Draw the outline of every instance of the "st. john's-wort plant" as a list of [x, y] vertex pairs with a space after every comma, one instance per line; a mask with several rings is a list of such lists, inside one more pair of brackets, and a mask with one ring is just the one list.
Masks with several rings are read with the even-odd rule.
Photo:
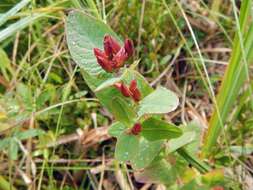
[[133, 42], [129, 39], [126, 39], [123, 44], [118, 36], [104, 23], [90, 16], [77, 11], [75, 11], [69, 14], [66, 27], [68, 46], [72, 57], [76, 63], [80, 66], [83, 77], [90, 88], [95, 94], [103, 106], [114, 115], [115, 121], [111, 126], [109, 130], [110, 135], [117, 138], [115, 150], [115, 158], [122, 164], [128, 164], [132, 168], [136, 180], [140, 182], [157, 183], [162, 183], [168, 186], [175, 185], [179, 187], [186, 187], [193, 184], [195, 188], [209, 189], [223, 182], [223, 170], [211, 170], [209, 166], [197, 158], [201, 137], [200, 127], [195, 123], [191, 123], [186, 126], [177, 126], [163, 119], [164, 114], [174, 111], [179, 104], [179, 100], [175, 93], [163, 87], [153, 89], [141, 74], [134, 70], [139, 62], [134, 60], [132, 65], [126, 64], [133, 58], [134, 50]]

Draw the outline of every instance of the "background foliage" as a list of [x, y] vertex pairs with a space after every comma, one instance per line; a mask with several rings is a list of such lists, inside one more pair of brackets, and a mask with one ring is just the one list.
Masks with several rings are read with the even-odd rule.
[[[135, 0], [131, 1], [119, 0], [106, 1], [78, 0], [58, 0], [32, 1], [1, 0], [0, 7], [0, 148], [0, 189], [35, 189], [125, 189], [142, 188], [158, 189], [162, 186], [146, 184], [141, 175], [134, 177], [131, 169], [124, 165], [119, 165], [114, 159], [115, 139], [108, 135], [107, 130], [114, 120], [112, 116], [98, 101], [83, 79], [81, 71], [71, 58], [67, 47], [65, 29], [66, 17], [72, 9], [79, 9], [104, 21], [123, 39], [127, 37], [133, 39], [136, 49], [135, 59], [140, 59], [138, 69], [154, 87], [162, 85], [176, 93], [180, 99], [179, 107], [173, 112], [165, 116], [166, 120], [178, 124], [186, 124], [194, 120], [198, 120], [200, 138], [205, 146], [202, 152], [195, 150], [198, 154], [202, 153], [202, 158], [212, 166], [225, 172], [226, 189], [250, 189], [252, 185], [252, 132], [253, 120], [252, 113], [251, 66], [244, 66], [252, 63], [252, 8], [251, 1], [212, 1], [197, 1]], [[176, 183], [174, 178], [164, 180], [173, 182], [175, 190], [182, 184], [189, 182], [183, 189], [193, 189], [195, 181], [191, 181], [196, 175], [195, 170], [189, 169], [181, 180]], [[180, 172], [180, 168], [174, 168], [161, 162], [160, 168], [171, 168], [171, 170]], [[217, 92], [223, 78], [223, 83], [217, 100], [214, 96]], [[201, 138], [209, 126], [210, 133], [205, 138]], [[181, 141], [172, 142], [171, 146], [175, 149]], [[225, 113], [222, 117], [222, 125], [219, 125], [219, 113]], [[200, 178], [209, 182], [208, 177], [212, 173]], [[229, 101], [225, 107], [220, 102]], [[188, 133], [187, 140], [193, 134]], [[225, 70], [229, 62], [229, 69]], [[221, 174], [216, 171], [215, 175]]]

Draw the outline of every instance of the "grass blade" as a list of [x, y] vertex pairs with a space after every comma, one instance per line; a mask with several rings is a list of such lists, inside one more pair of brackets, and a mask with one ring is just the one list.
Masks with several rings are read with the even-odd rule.
[[34, 14], [30, 16], [28, 16], [26, 17], [16, 22], [17, 23], [12, 24], [6, 28], [0, 31], [0, 42], [1, 42], [7, 38], [14, 34], [18, 31], [23, 29], [36, 20], [41, 17], [45, 15], [43, 14]]
[[4, 24], [8, 19], [9, 17], [13, 16], [20, 10], [28, 4], [31, 0], [22, 0], [21, 2], [17, 4], [12, 8], [8, 11], [2, 15], [0, 17], [0, 26]]
[[210, 167], [200, 160], [194, 156], [188, 151], [184, 148], [181, 148], [177, 150], [178, 154], [179, 154], [190, 164], [194, 167], [200, 172], [202, 173], [206, 173], [210, 171]]
[[234, 42], [234, 46], [231, 57], [230, 62], [226, 70], [217, 99], [218, 110], [216, 109], [211, 118], [209, 124], [208, 132], [205, 136], [203, 149], [202, 154], [206, 157], [212, 153], [212, 149], [217, 141], [223, 126], [221, 123], [225, 121], [228, 115], [231, 110], [232, 106], [235, 101], [241, 87], [246, 79], [248, 69], [246, 63], [242, 63], [241, 59], [244, 52], [245, 54], [246, 62], [249, 62], [249, 60], [252, 56], [253, 50], [252, 46], [253, 42], [253, 26], [252, 22], [247, 32], [247, 22], [250, 15], [251, 1], [247, 0], [242, 2], [240, 13], [239, 23], [241, 32], [244, 37], [244, 49], [242, 49], [240, 41], [240, 33], [236, 35]]

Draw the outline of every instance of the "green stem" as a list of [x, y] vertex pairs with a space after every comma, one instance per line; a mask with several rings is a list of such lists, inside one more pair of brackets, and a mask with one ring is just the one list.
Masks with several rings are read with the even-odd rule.
[[181, 148], [177, 150], [178, 154], [182, 156], [186, 161], [194, 167], [201, 173], [206, 173], [210, 171], [210, 167], [200, 160], [187, 151], [185, 148]]

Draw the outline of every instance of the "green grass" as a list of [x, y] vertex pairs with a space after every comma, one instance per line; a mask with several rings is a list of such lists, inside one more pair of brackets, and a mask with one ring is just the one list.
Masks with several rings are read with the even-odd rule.
[[[2, 0], [0, 6], [0, 189], [33, 189], [62, 189], [66, 190], [85, 189], [118, 189], [123, 186], [140, 188], [132, 176], [133, 171], [114, 160], [115, 139], [107, 136], [105, 128], [113, 122], [113, 118], [100, 104], [83, 80], [80, 69], [71, 58], [67, 47], [64, 27], [67, 13], [73, 9], [80, 9], [107, 23], [123, 38], [128, 37], [133, 39], [140, 61], [137, 68], [150, 82], [155, 81], [155, 86], [162, 84], [177, 93], [180, 98], [180, 108], [165, 117], [177, 124], [187, 123], [195, 119], [199, 120], [204, 134], [202, 150], [197, 152], [203, 156], [195, 159], [205, 158], [201, 167], [206, 172], [205, 163], [211, 160], [210, 166], [214, 168], [225, 168], [229, 171], [227, 189], [244, 189], [247, 185], [239, 183], [244, 176], [251, 177], [247, 160], [252, 152], [252, 111], [253, 107], [252, 96], [252, 79], [253, 32], [251, 0], [244, 0], [240, 6], [233, 1], [222, 4], [217, 1], [207, 4], [203, 1], [197, 1], [197, 9], [192, 3], [184, 4], [179, 1], [145, 1], [145, 6], [138, 0], [129, 1], [119, 0], [106, 1], [90, 0], [60, 0], [30, 1]], [[205, 24], [211, 20], [217, 29], [209, 31]], [[216, 49], [220, 48], [232, 49], [231, 54]], [[192, 163], [198, 166], [198, 162], [189, 158]], [[100, 133], [95, 133], [95, 129], [101, 129]]]
[[[224, 124], [232, 107], [238, 96], [241, 88], [245, 81], [248, 83], [247, 87], [252, 93], [252, 88], [250, 84], [250, 79], [248, 66], [250, 62], [252, 55], [253, 25], [252, 23], [248, 24], [249, 20], [250, 13], [251, 7], [251, 1], [244, 1], [241, 8], [240, 15], [240, 20], [236, 19], [237, 27], [238, 31], [235, 38], [231, 58], [224, 77], [222, 81], [222, 84], [219, 90], [219, 94], [217, 96], [217, 107], [211, 118], [209, 128], [206, 137], [203, 149], [203, 154], [208, 155], [212, 154], [212, 150], [219, 136], [222, 129], [224, 130]], [[249, 102], [252, 106], [252, 100], [250, 95], [249, 98]], [[233, 7], [235, 10], [236, 8], [234, 5]], [[224, 136], [225, 135], [225, 131], [223, 131]]]

